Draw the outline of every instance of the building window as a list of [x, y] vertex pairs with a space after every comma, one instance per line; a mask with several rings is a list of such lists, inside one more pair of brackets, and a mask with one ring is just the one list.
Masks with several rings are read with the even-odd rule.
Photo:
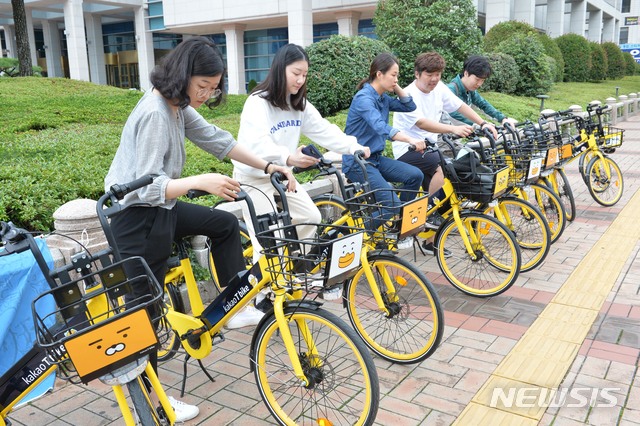
[[104, 49], [104, 53], [116, 53], [122, 51], [136, 51], [135, 29], [133, 20], [128, 22], [124, 22], [111, 24], [103, 24], [102, 28]]
[[621, 12], [624, 13], [630, 13], [630, 10], [631, 0], [622, 0], [621, 8]]
[[620, 29], [619, 44], [627, 44], [628, 42], [629, 32], [629, 28], [627, 27], [621, 27]]
[[164, 24], [163, 15], [163, 5], [162, 0], [148, 0], [148, 14], [149, 26], [150, 30], [160, 30], [165, 28]]
[[251, 31], [244, 32], [245, 70], [245, 78], [248, 85], [252, 79], [257, 83], [263, 81], [266, 77], [274, 56], [278, 49], [288, 43], [288, 28], [276, 28], [270, 29]]
[[314, 43], [338, 34], [338, 23], [328, 23], [326, 24], [321, 24], [313, 25], [313, 41]]
[[378, 38], [375, 32], [375, 26], [372, 19], [367, 19], [369, 20], [360, 20], [358, 26], [358, 35], [364, 36], [370, 38], [376, 39]]

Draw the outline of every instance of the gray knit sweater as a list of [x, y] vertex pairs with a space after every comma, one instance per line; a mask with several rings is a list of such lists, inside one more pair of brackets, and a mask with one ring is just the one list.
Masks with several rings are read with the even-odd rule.
[[113, 184], [128, 182], [148, 174], [159, 175], [152, 184], [128, 194], [121, 203], [125, 206], [136, 205], [157, 206], [170, 209], [176, 204], [176, 199], [165, 199], [165, 190], [169, 181], [180, 177], [186, 160], [185, 137], [201, 148], [222, 160], [237, 143], [231, 134], [209, 123], [192, 106], [179, 110], [177, 116], [162, 97], [148, 91], [140, 100], [128, 118], [123, 130], [119, 146], [105, 180], [105, 191]]

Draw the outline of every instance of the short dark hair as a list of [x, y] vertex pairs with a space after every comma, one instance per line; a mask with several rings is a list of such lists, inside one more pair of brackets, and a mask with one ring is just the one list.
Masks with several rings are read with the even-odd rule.
[[[192, 102], [187, 93], [192, 76], [202, 76], [211, 77], [220, 75], [221, 77], [218, 87], [224, 94], [224, 85], [225, 65], [222, 54], [215, 44], [211, 39], [197, 36], [183, 41], [174, 49], [162, 58], [159, 63], [150, 74], [150, 80], [154, 88], [160, 92], [165, 98], [177, 101], [177, 105], [181, 108], [185, 108]], [[205, 103], [210, 107], [218, 105], [224, 96], [220, 96], [214, 100]]]
[[287, 92], [286, 67], [295, 62], [303, 60], [309, 63], [309, 59], [305, 50], [299, 45], [289, 43], [278, 49], [271, 65], [266, 79], [255, 87], [252, 93], [258, 93], [273, 106], [285, 110], [289, 110], [289, 104], [294, 110], [303, 111], [306, 106], [307, 80], [295, 95], [291, 95], [289, 100], [287, 100]]
[[415, 61], [415, 70], [419, 75], [423, 72], [431, 73], [434, 72], [441, 72], [445, 69], [446, 63], [445, 59], [437, 52], [432, 51], [419, 54]]
[[478, 55], [471, 55], [466, 60], [463, 65], [463, 75], [465, 71], [470, 75], [474, 75], [479, 78], [485, 79], [489, 77], [492, 73], [492, 68], [490, 63], [486, 57]]

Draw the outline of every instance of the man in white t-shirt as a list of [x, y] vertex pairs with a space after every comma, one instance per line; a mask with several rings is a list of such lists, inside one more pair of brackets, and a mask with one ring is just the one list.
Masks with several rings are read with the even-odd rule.
[[[473, 132], [472, 126], [466, 124], [456, 125], [441, 123], [440, 118], [443, 112], [451, 113], [457, 111], [481, 127], [488, 126], [497, 137], [495, 127], [491, 124], [486, 122], [469, 106], [457, 97], [441, 80], [441, 76], [446, 64], [444, 58], [436, 52], [427, 52], [419, 55], [415, 62], [415, 80], [404, 90], [412, 96], [417, 107], [414, 111], [403, 113], [394, 113], [393, 122], [393, 127], [399, 129], [414, 138], [436, 140], [438, 135], [442, 133], [452, 133], [461, 137], [466, 137]], [[409, 151], [409, 144], [401, 142], [393, 141], [393, 156], [399, 160], [418, 167], [424, 173], [423, 187], [430, 195], [430, 200], [443, 185], [444, 181], [443, 173], [439, 163], [439, 155], [434, 151], [423, 156], [424, 152], [414, 151]], [[437, 229], [444, 220], [437, 212], [427, 218], [426, 227]], [[423, 247], [435, 255], [435, 251], [432, 241], [425, 241]]]

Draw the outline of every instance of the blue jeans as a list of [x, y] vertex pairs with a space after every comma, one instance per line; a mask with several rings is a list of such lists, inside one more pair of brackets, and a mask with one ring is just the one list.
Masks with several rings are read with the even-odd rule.
[[[366, 170], [371, 190], [378, 190], [375, 194], [376, 202], [383, 207], [390, 207], [382, 209], [382, 220], [376, 220], [373, 224], [374, 229], [381, 225], [384, 221], [392, 218], [399, 213], [398, 206], [415, 198], [416, 193], [410, 191], [416, 191], [420, 188], [423, 178], [423, 174], [421, 170], [416, 167], [400, 161], [386, 157], [378, 153], [379, 154], [372, 154], [367, 160]], [[351, 181], [364, 183], [365, 181], [363, 173], [358, 164], [354, 164], [346, 174]], [[399, 183], [402, 185], [394, 189], [403, 189], [410, 190], [409, 192], [401, 192], [399, 198], [390, 182]]]

